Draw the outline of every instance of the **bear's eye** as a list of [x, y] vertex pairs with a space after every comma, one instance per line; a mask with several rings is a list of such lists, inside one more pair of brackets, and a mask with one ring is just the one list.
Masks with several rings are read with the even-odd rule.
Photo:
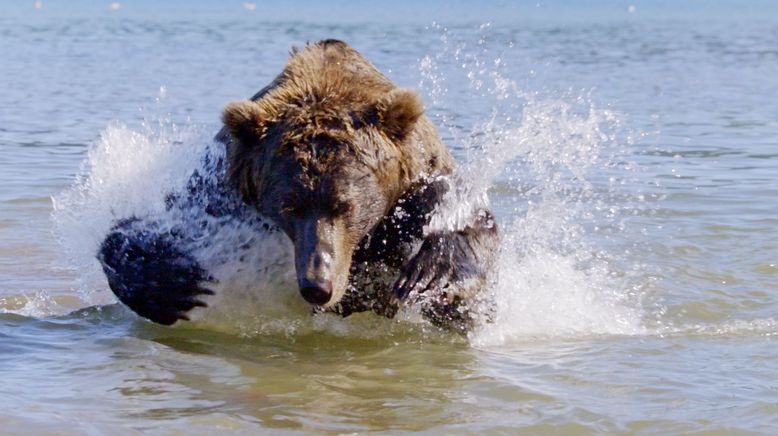
[[337, 201], [332, 204], [329, 212], [334, 216], [341, 216], [351, 212], [353, 206], [349, 203], [344, 201]]
[[282, 202], [280, 210], [281, 215], [290, 216], [300, 217], [304, 214], [305, 208], [298, 199], [293, 199]]

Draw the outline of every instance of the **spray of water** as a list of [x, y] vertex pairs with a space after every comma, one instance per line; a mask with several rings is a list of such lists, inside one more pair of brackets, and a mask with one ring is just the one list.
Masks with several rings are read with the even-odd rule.
[[[224, 156], [224, 145], [213, 142], [213, 130], [189, 123], [182, 125], [174, 124], [157, 106], [148, 111], [140, 128], [134, 129], [119, 123], [109, 125], [91, 149], [72, 186], [54, 198], [53, 222], [56, 234], [82, 276], [81, 297], [88, 305], [113, 301], [100, 266], [95, 257], [104, 238], [117, 221], [133, 217], [138, 218], [162, 233], [174, 231], [184, 234], [182, 250], [194, 256], [214, 280], [207, 285], [216, 295], [207, 298], [208, 310], [195, 309], [190, 315], [197, 325], [249, 334], [267, 331], [295, 331], [299, 320], [308, 318], [309, 310], [297, 294], [290, 243], [286, 237], [273, 229], [271, 224], [230, 194], [220, 200], [218, 205], [232, 212], [224, 214], [209, 214], [204, 211], [214, 205], [211, 195], [219, 186], [223, 170], [219, 163]], [[193, 192], [190, 185], [196, 173], [200, 184]], [[177, 202], [175, 207], [167, 207], [171, 201]]]
[[493, 322], [484, 324], [470, 335], [471, 343], [484, 346], [539, 337], [576, 337], [607, 334], [643, 334], [642, 287], [634, 260], [622, 253], [612, 241], [629, 232], [625, 219], [634, 207], [619, 191], [619, 171], [628, 171], [618, 158], [621, 122], [618, 114], [606, 109], [599, 109], [585, 93], [552, 97], [526, 92], [502, 72], [507, 59], [505, 54], [495, 55], [488, 50], [489, 25], [479, 28], [481, 37], [475, 47], [451, 37], [445, 29], [436, 27], [441, 36], [441, 48], [434, 57], [428, 56], [420, 61], [421, 84], [434, 104], [446, 105], [447, 82], [457, 80], [456, 72], [462, 76], [473, 95], [490, 102], [492, 109], [487, 119], [473, 124], [469, 132], [444, 116], [438, 117], [439, 124], [452, 126], [450, 135], [464, 151], [465, 160], [456, 178], [458, 182], [432, 220], [431, 229], [462, 228], [475, 209], [487, 204], [489, 197], [507, 206], [500, 210], [502, 240], [497, 280], [490, 292], [497, 307]]

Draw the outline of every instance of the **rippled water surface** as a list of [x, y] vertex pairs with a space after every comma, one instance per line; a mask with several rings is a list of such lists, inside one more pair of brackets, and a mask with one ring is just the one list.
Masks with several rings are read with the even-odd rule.
[[[642, 3], [595, 2], [587, 7], [560, 2], [516, 7], [435, 2], [422, 6], [401, 2], [379, 19], [346, 1], [325, 8], [301, 1], [267, 11], [250, 3], [93, 3], [15, 2], [0, 6], [0, 293], [0, 423], [4, 432], [49, 434], [137, 432], [192, 433], [322, 432], [535, 433], [772, 433], [778, 426], [778, 181], [778, 10], [770, 3]], [[151, 324], [116, 304], [92, 255], [110, 221], [123, 213], [153, 213], [166, 193], [180, 185], [207, 151], [225, 103], [250, 96], [280, 72], [290, 46], [331, 36], [350, 42], [400, 85], [418, 89], [472, 189], [440, 213], [443, 222], [457, 218], [457, 207], [486, 191], [503, 231], [494, 321], [461, 338], [408, 318], [390, 321], [363, 314], [345, 320], [310, 314], [284, 285], [289, 269], [274, 270], [265, 294], [236, 296], [218, 312], [203, 312], [198, 323], [170, 328]], [[266, 246], [267, 258], [283, 248]]]

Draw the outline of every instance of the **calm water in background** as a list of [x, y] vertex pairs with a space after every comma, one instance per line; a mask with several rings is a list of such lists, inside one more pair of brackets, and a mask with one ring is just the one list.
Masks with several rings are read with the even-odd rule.
[[[772, 433], [778, 426], [778, 231], [778, 9], [767, 3], [718, 3], [713, 10], [698, 2], [645, 5], [603, 1], [579, 7], [563, 2], [507, 8], [440, 3], [417, 8], [402, 1], [380, 21], [346, 1], [324, 8], [301, 1], [273, 11], [248, 10], [239, 1], [225, 5], [128, 2], [114, 12], [106, 5], [23, 2], [0, 6], [0, 360], [0, 425], [8, 432], [75, 433], [123, 430], [171, 432], [383, 431], [585, 433], [698, 431]], [[144, 163], [144, 157], [133, 153], [133, 132], [149, 135], [168, 148], [176, 129], [207, 136], [218, 129], [219, 112], [226, 102], [250, 96], [280, 71], [290, 45], [327, 37], [344, 38], [399, 84], [420, 89], [430, 113], [475, 185], [486, 187], [505, 234], [500, 269], [498, 321], [464, 339], [411, 323], [360, 318], [343, 321], [317, 318], [311, 326], [264, 333], [157, 327], [112, 304], [112, 299], [90, 259], [92, 247], [71, 236], [84, 230], [65, 218], [86, 204], [66, 200], [52, 219], [52, 199], [97, 168], [106, 173]], [[88, 150], [118, 150], [121, 156], [96, 161]]]

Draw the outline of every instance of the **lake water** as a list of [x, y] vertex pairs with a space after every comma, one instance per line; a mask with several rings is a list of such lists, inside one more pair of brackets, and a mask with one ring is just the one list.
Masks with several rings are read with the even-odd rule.
[[[581, 434], [592, 433], [773, 433], [778, 427], [778, 22], [778, 9], [770, 2], [543, 2], [512, 6], [398, 2], [393, 8], [343, 1], [324, 6], [300, 0], [271, 8], [246, 2], [106, 2], [11, 2], [0, 6], [0, 401], [1, 432], [25, 434], [184, 433], [376, 432]], [[204, 322], [170, 328], [147, 323], [116, 303], [92, 255], [114, 217], [137, 210], [153, 213], [164, 193], [180, 185], [208, 147], [225, 103], [252, 95], [281, 71], [290, 46], [321, 38], [341, 38], [357, 48], [400, 85], [417, 89], [475, 192], [486, 190], [503, 232], [498, 281], [490, 291], [498, 299], [495, 320], [462, 338], [407, 318], [390, 321], [363, 314], [345, 320], [306, 314], [292, 294], [268, 311], [264, 294]], [[290, 272], [281, 268], [272, 281]]]

